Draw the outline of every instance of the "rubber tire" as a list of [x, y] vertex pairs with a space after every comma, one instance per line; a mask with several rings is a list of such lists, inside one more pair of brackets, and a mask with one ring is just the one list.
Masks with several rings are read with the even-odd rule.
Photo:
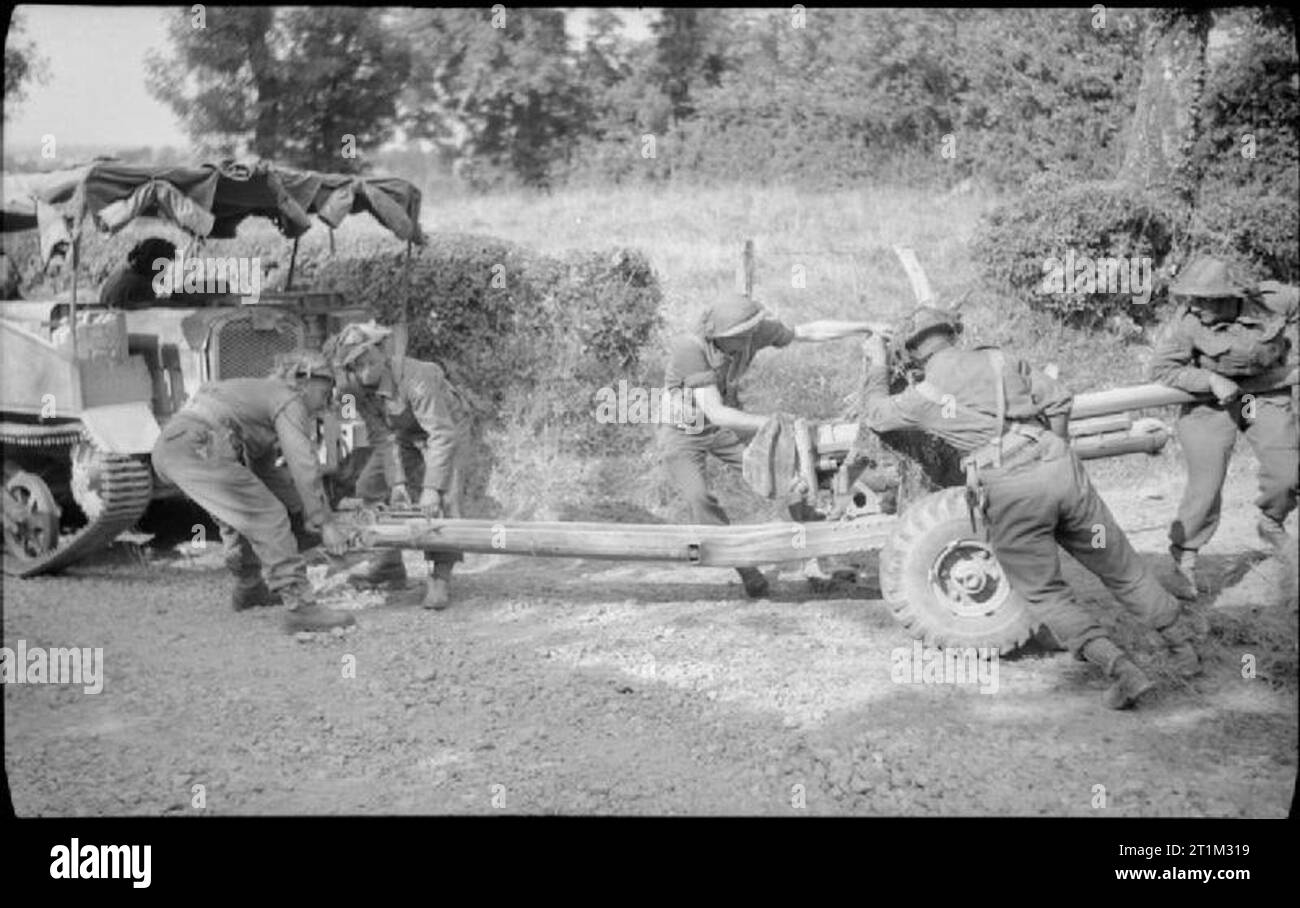
[[880, 557], [880, 579], [881, 591], [895, 618], [913, 635], [929, 645], [963, 647], [996, 647], [1001, 654], [1009, 654], [1027, 642], [1037, 630], [1024, 599], [1012, 589], [995, 612], [982, 616], [959, 616], [940, 600], [931, 587], [929, 576], [932, 564], [947, 545], [962, 539], [978, 540], [971, 528], [963, 488], [952, 488], [929, 494], [913, 502], [900, 518]]

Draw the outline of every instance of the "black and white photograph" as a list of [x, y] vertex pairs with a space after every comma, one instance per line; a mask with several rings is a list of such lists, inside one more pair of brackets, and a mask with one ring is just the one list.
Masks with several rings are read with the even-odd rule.
[[[1290, 7], [668, 7], [90, 6], [19, 4], [8, 13], [4, 68], [0, 443], [3, 449], [3, 799], [10, 817], [75, 821], [32, 875], [148, 886], [168, 818], [453, 818], [495, 817], [758, 818], [876, 818], [1265, 819], [1291, 816], [1297, 776], [1300, 219], [1300, 60]], [[1251, 875], [1251, 839], [1222, 829], [1193, 837], [1134, 834], [1086, 859], [1096, 879], [1201, 881], [1225, 896]], [[90, 818], [154, 818], [156, 836], [117, 841]]]

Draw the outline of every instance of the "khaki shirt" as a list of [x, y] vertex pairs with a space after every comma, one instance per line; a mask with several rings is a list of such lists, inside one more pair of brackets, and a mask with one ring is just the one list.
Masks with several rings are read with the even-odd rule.
[[911, 429], [937, 436], [965, 454], [998, 438], [998, 381], [1006, 390], [1005, 422], [1043, 422], [1069, 413], [1074, 395], [1063, 385], [1015, 356], [1006, 356], [1001, 376], [995, 377], [986, 349], [964, 350], [949, 347], [934, 354], [925, 365], [926, 394], [912, 386], [896, 395], [889, 395], [889, 371], [886, 363], [872, 363], [868, 369], [863, 394], [863, 421], [877, 433]]
[[740, 410], [739, 391], [740, 381], [749, 369], [756, 354], [765, 347], [787, 347], [795, 338], [794, 330], [778, 320], [768, 319], [759, 323], [750, 334], [749, 343], [742, 353], [728, 355], [707, 339], [696, 335], [684, 335], [675, 340], [672, 346], [665, 372], [665, 388], [678, 389], [684, 394], [690, 393], [696, 388], [713, 386], [717, 388], [724, 405]]
[[278, 377], [238, 378], [202, 384], [181, 412], [192, 413], [211, 425], [225, 425], [234, 430], [246, 464], [257, 473], [271, 468], [277, 456], [283, 456], [304, 505], [304, 519], [309, 528], [318, 528], [329, 518], [330, 510], [321, 479], [314, 418], [309, 412], [301, 395]]
[[1273, 282], [1261, 282], [1259, 295], [1242, 301], [1239, 315], [1233, 320], [1206, 325], [1184, 305], [1180, 305], [1156, 346], [1149, 371], [1153, 380], [1190, 393], [1208, 392], [1210, 374], [1240, 379], [1262, 376], [1277, 370], [1284, 372], [1296, 363], [1297, 351], [1294, 336], [1300, 302], [1300, 290]]
[[385, 432], [375, 446], [387, 450], [390, 459], [387, 474], [397, 482], [405, 482], [406, 478], [400, 455], [400, 442], [423, 439], [424, 488], [447, 492], [451, 487], [457, 446], [470, 410], [463, 396], [451, 383], [442, 367], [435, 363], [399, 357], [393, 359], [391, 375], [374, 390], [380, 400], [385, 418]]

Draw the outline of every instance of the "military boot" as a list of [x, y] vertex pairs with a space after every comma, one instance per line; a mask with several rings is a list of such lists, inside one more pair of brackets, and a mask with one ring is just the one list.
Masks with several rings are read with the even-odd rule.
[[1275, 519], [1265, 514], [1261, 514], [1257, 526], [1257, 532], [1261, 540], [1272, 548], [1276, 554], [1280, 558], [1289, 556], [1294, 550], [1294, 546], [1282, 522]]
[[377, 589], [393, 591], [405, 589], [407, 579], [407, 575], [399, 549], [386, 549], [377, 554], [366, 571], [348, 576], [348, 583], [355, 588], [365, 590], [373, 590]]
[[423, 605], [425, 609], [441, 610], [445, 609], [451, 604], [449, 584], [453, 567], [452, 563], [434, 562], [427, 582]]
[[356, 620], [350, 612], [328, 608], [319, 604], [310, 590], [300, 586], [288, 588], [282, 592], [282, 597], [289, 608], [285, 617], [285, 630], [290, 633], [305, 631], [322, 631], [354, 625]]
[[1195, 642], [1204, 637], [1204, 630], [1194, 617], [1184, 610], [1172, 624], [1158, 630], [1165, 645], [1170, 661], [1175, 672], [1182, 677], [1190, 678], [1200, 674], [1202, 667], [1200, 657], [1195, 647]]
[[232, 607], [237, 612], [259, 607], [281, 605], [282, 601], [281, 597], [269, 589], [260, 574], [249, 577], [238, 577], [232, 595]]
[[769, 583], [765, 576], [757, 568], [749, 567], [742, 567], [736, 569], [742, 581], [747, 597], [754, 599], [764, 598], [769, 595], [770, 589]]
[[1171, 563], [1159, 578], [1167, 590], [1179, 599], [1194, 600], [1199, 593], [1195, 578], [1197, 555], [1196, 550], [1180, 548], [1176, 546], [1169, 546]]
[[1107, 677], [1115, 681], [1103, 694], [1101, 703], [1111, 709], [1124, 709], [1135, 705], [1140, 697], [1156, 686], [1122, 650], [1106, 637], [1090, 640], [1084, 647], [1082, 653], [1087, 660], [1101, 667]]

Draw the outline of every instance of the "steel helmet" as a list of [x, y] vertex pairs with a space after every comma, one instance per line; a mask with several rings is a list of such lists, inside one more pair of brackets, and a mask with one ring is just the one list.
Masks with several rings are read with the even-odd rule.
[[919, 306], [904, 318], [895, 336], [908, 348], [915, 347], [922, 337], [936, 330], [947, 330], [955, 336], [962, 332], [963, 327], [957, 315], [945, 310], [928, 306]]
[[372, 321], [367, 323], [355, 323], [347, 326], [325, 344], [325, 351], [338, 368], [346, 368], [371, 347], [380, 348], [392, 332], [392, 329], [383, 327]]
[[282, 355], [279, 359], [276, 372], [282, 377], [299, 379], [313, 377], [322, 377], [335, 381], [335, 369], [326, 356], [318, 352], [304, 350]]
[[706, 321], [705, 336], [712, 338], [724, 338], [740, 336], [754, 329], [764, 320], [770, 317], [770, 313], [754, 300], [738, 293], [727, 297], [711, 306]]
[[1179, 272], [1169, 288], [1170, 295], [1201, 298], [1235, 298], [1248, 296], [1251, 289], [1251, 282], [1242, 277], [1234, 267], [1224, 260], [1210, 256], [1200, 256], [1189, 263], [1187, 267]]

